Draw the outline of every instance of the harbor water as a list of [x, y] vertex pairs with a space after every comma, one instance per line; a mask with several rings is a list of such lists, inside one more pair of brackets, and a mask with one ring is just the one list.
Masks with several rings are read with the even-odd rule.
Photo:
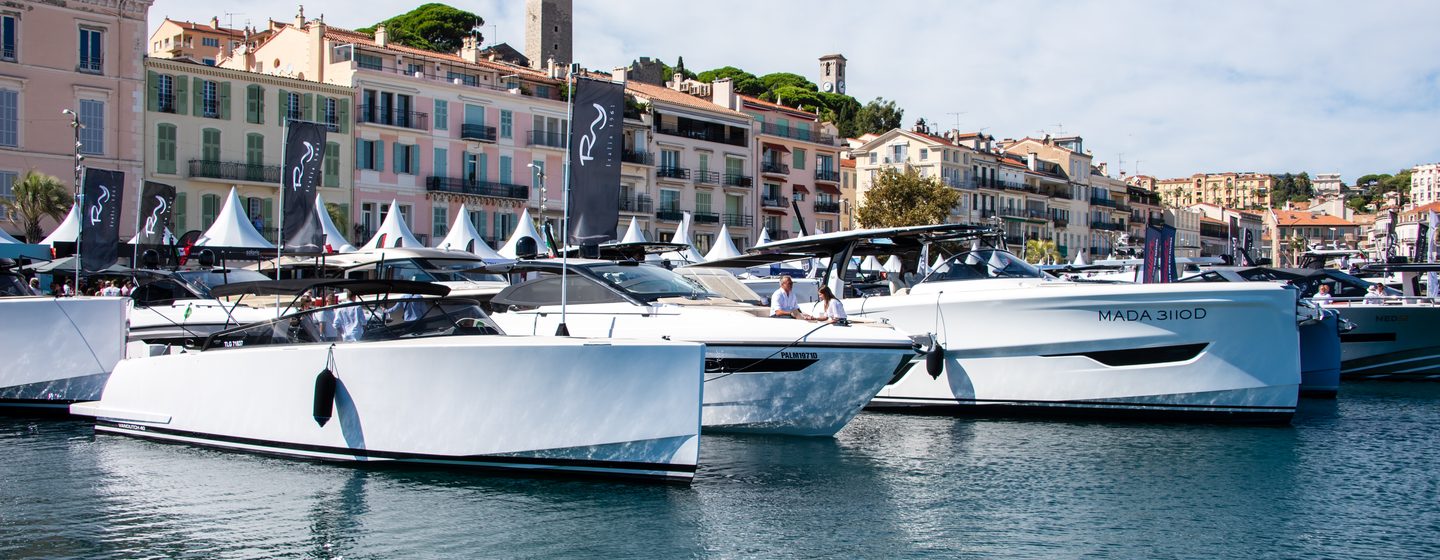
[[94, 434], [86, 422], [0, 418], [0, 558], [287, 557], [328, 558], [477, 557], [857, 557], [1440, 558], [1440, 384], [1365, 383], [1344, 385], [1338, 401], [1306, 401], [1291, 427], [1264, 427], [974, 419], [865, 413], [833, 439], [705, 436], [698, 478], [688, 487], [613, 482], [515, 478], [431, 470], [357, 469]]

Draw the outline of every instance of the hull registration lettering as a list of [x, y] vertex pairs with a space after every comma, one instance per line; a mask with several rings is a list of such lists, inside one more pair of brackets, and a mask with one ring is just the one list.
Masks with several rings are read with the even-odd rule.
[[1208, 314], [1208, 310], [1202, 307], [1181, 309], [1137, 310], [1132, 309], [1098, 310], [1098, 320], [1103, 322], [1126, 321], [1134, 322], [1139, 321], [1173, 321], [1204, 320]]

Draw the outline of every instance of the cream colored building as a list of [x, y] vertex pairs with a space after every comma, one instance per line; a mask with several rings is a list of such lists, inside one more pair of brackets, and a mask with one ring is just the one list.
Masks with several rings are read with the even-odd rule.
[[268, 240], [275, 242], [280, 218], [279, 203], [286, 123], [290, 118], [329, 124], [321, 185], [316, 191], [329, 203], [337, 204], [345, 217], [336, 224], [346, 224], [353, 208], [354, 128], [349, 118], [354, 90], [347, 87], [205, 65], [190, 61], [149, 58], [145, 61], [146, 76], [145, 117], [145, 179], [176, 186], [175, 234], [193, 230], [203, 231], [213, 223], [231, 187], [235, 187], [251, 220]]
[[213, 66], [240, 46], [247, 38], [244, 30], [221, 27], [218, 18], [212, 18], [208, 24], [173, 20], [166, 18], [149, 36], [148, 58], [182, 59]]
[[1156, 188], [1160, 193], [1165, 204], [1172, 206], [1185, 206], [1204, 203], [1233, 208], [1250, 209], [1262, 209], [1271, 207], [1271, 192], [1274, 187], [1274, 178], [1267, 174], [1226, 172], [1211, 174], [1196, 174], [1186, 178], [1167, 179], [1156, 181]]
[[1440, 163], [1431, 163], [1412, 167], [1410, 195], [1412, 206], [1422, 206], [1436, 202], [1440, 202]]

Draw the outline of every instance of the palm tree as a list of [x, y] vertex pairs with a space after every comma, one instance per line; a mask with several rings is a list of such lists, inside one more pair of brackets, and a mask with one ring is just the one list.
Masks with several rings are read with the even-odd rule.
[[1025, 250], [1025, 259], [1032, 264], [1055, 264], [1061, 259], [1056, 243], [1050, 240], [1031, 239], [1026, 241]]
[[70, 193], [57, 177], [31, 170], [12, 186], [12, 198], [0, 200], [0, 206], [18, 216], [24, 224], [27, 241], [33, 243], [37, 242], [43, 237], [39, 222], [46, 216], [58, 221], [69, 211], [73, 201]]

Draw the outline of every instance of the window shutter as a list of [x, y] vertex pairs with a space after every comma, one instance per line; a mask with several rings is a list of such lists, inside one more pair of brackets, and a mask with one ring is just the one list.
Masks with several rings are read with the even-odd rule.
[[278, 112], [277, 123], [283, 127], [285, 126], [286, 122], [288, 107], [288, 92], [282, 88], [277, 91], [277, 110]]
[[268, 238], [269, 230], [271, 230], [273, 225], [273, 200], [269, 198], [264, 198], [262, 201], [262, 220], [263, 230], [259, 233]]
[[339, 144], [334, 142], [327, 142], [325, 150], [325, 155], [323, 165], [322, 184], [327, 187], [338, 187], [339, 183]]
[[368, 145], [368, 141], [362, 140], [357, 140], [355, 143], [355, 164], [357, 169], [367, 169], [367, 157], [366, 159]]
[[405, 166], [406, 160], [404, 145], [397, 143], [394, 146], [393, 159], [394, 157], [394, 171], [399, 174]]
[[174, 223], [174, 228], [173, 233], [177, 238], [187, 231], [187, 193], [183, 192], [177, 192], [175, 200], [175, 206], [173, 215]]
[[230, 120], [231, 116], [231, 85], [228, 81], [219, 83], [219, 94], [220, 116], [223, 120]]
[[383, 140], [378, 140], [373, 142], [374, 148], [374, 169], [377, 171], [384, 171], [384, 158], [385, 146]]
[[343, 134], [348, 133], [350, 122], [350, 116], [349, 99], [345, 98], [339, 98], [337, 104], [337, 117], [339, 132]]
[[260, 124], [260, 98], [261, 92], [259, 90], [260, 86], [256, 85], [249, 85], [247, 88], [247, 113], [246, 122], [253, 124]]
[[301, 96], [301, 119], [312, 121], [316, 121], [320, 119], [314, 118], [313, 113], [314, 104], [313, 101], [313, 94], [306, 93]]
[[203, 110], [204, 80], [196, 79], [194, 82], [194, 86], [192, 93], [193, 97], [191, 110], [193, 116], [203, 117]]
[[158, 112], [160, 103], [159, 96], [159, 82], [158, 84], [159, 73], [152, 71], [147, 71], [147, 109], [151, 112]]
[[420, 159], [418, 145], [413, 145], [408, 148], [409, 160], [409, 172], [415, 174], [419, 174], [420, 166], [419, 161]]
[[175, 110], [177, 115], [183, 115], [187, 114], [188, 90], [189, 81], [187, 76], [174, 76], [173, 81], [175, 105]]

